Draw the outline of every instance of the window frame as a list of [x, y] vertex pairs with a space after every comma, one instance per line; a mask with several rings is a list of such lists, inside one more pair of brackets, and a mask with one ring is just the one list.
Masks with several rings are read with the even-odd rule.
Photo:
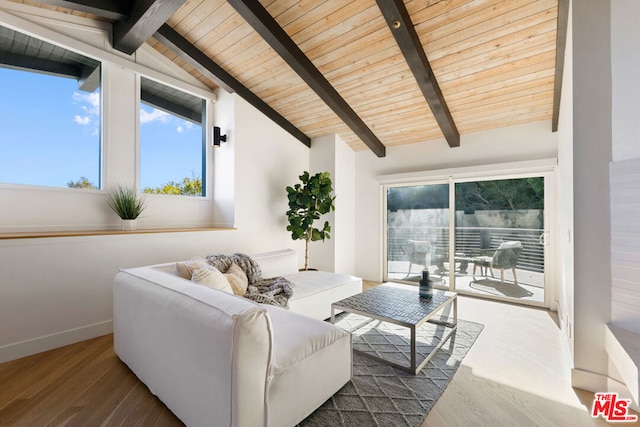
[[202, 101], [201, 148], [201, 174], [202, 194], [198, 196], [179, 194], [143, 193], [147, 196], [156, 197], [164, 197], [168, 196], [176, 198], [182, 198], [202, 200], [210, 200], [212, 199], [209, 189], [209, 178], [213, 176], [213, 163], [210, 158], [212, 155], [210, 142], [212, 137], [208, 131], [212, 126], [212, 121], [211, 117], [213, 109], [211, 106], [213, 100], [179, 86], [170, 84], [150, 76], [148, 74], [136, 72], [136, 102], [138, 107], [136, 119], [136, 188], [143, 194], [142, 183], [142, 140], [141, 136], [142, 124], [140, 118], [140, 111], [142, 103], [142, 78], [147, 79], [195, 97]]
[[[91, 94], [99, 90], [98, 121], [99, 119], [97, 140], [98, 146], [97, 158], [91, 161], [97, 160], [97, 175], [95, 184], [96, 188], [71, 187], [67, 186], [41, 183], [7, 182], [0, 182], [0, 188], [11, 189], [21, 189], [30, 188], [80, 192], [92, 191], [102, 192], [104, 179], [103, 174], [104, 166], [103, 162], [104, 154], [104, 127], [103, 104], [103, 67], [104, 61], [93, 56], [68, 47], [61, 43], [57, 43], [39, 35], [34, 35], [19, 28], [17, 28], [0, 21], [0, 26], [25, 36], [58, 48], [63, 49], [73, 55], [78, 55], [83, 57], [90, 61], [94, 61], [98, 64], [95, 68], [99, 69], [99, 83]], [[72, 79], [76, 77], [71, 75], [66, 75], [52, 71], [9, 64], [1, 64], [0, 68], [11, 70], [15, 72], [39, 74], [54, 78], [65, 79]], [[76, 81], [80, 82], [83, 76], [78, 76]], [[65, 62], [58, 62], [59, 65], [65, 65]], [[74, 178], [79, 179], [82, 175]], [[37, 121], [40, 116], [36, 116]]]

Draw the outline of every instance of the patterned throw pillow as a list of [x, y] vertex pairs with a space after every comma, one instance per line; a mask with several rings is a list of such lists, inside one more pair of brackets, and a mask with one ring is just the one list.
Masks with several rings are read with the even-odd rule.
[[230, 294], [234, 294], [234, 291], [224, 274], [216, 268], [212, 266], [206, 266], [202, 268], [198, 268], [194, 270], [191, 279], [192, 281], [201, 285], [224, 291]]
[[246, 275], [242, 269], [236, 264], [233, 262], [227, 271], [224, 275], [227, 279], [233, 289], [234, 294], [242, 296], [246, 294], [248, 286], [248, 279]]
[[207, 262], [202, 259], [194, 259], [194, 260], [183, 262], [179, 262], [175, 264], [174, 274], [182, 278], [187, 280], [191, 280], [194, 270], [208, 266]]

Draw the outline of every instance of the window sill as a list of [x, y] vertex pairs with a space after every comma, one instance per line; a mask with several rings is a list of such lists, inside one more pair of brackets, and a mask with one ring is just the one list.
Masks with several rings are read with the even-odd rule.
[[182, 228], [160, 229], [140, 229], [128, 231], [114, 230], [95, 230], [73, 231], [32, 232], [22, 232], [0, 233], [0, 240], [20, 239], [41, 238], [77, 237], [86, 236], [120, 235], [131, 234], [146, 234], [169, 233], [195, 232], [210, 231], [224, 231], [235, 230], [235, 228], [208, 227], [202, 228]]

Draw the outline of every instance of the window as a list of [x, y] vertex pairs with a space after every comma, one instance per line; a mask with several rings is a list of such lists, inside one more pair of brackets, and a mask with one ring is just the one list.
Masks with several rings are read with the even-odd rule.
[[145, 78], [141, 77], [140, 133], [141, 168], [141, 188], [145, 193], [174, 194], [193, 196], [205, 196], [205, 171], [206, 139], [203, 133], [206, 110], [204, 100], [200, 98]]
[[0, 26], [0, 109], [0, 183], [22, 184], [79, 188], [100, 188], [101, 147], [100, 140], [100, 62], [4, 27]]

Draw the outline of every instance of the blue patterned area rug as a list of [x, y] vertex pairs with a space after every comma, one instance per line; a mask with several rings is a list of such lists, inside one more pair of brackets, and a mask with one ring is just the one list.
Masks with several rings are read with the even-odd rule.
[[[483, 329], [482, 324], [458, 320], [458, 329], [416, 376], [404, 371], [354, 352], [353, 359], [353, 376], [351, 381], [301, 423], [299, 427], [324, 427], [419, 426], [449, 383], [463, 359]], [[409, 366], [410, 343], [409, 329], [384, 322], [375, 321], [353, 332], [353, 348], [372, 353], [405, 366]], [[420, 363], [446, 332], [443, 326], [427, 323], [417, 331], [418, 364]], [[348, 330], [361, 323], [367, 318], [352, 314], [337, 316], [337, 325]]]

